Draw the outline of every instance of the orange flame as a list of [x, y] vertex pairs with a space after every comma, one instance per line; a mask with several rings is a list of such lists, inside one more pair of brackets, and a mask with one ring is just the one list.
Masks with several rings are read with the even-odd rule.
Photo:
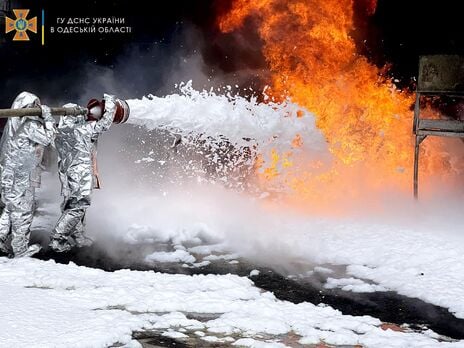
[[[314, 163], [305, 163], [305, 169], [301, 171], [301, 165], [293, 173], [289, 168], [289, 154], [279, 154], [273, 149], [270, 162], [263, 171], [266, 180], [275, 180], [278, 176], [297, 193], [297, 197], [319, 208], [330, 207], [343, 196], [351, 199], [362, 198], [363, 193], [398, 188], [404, 191], [412, 189], [413, 146], [411, 106], [413, 102], [412, 95], [397, 89], [381, 70], [357, 53], [355, 43], [350, 34], [354, 29], [353, 16], [353, 0], [235, 0], [229, 13], [219, 19], [219, 27], [224, 33], [238, 29], [247, 17], [255, 21], [264, 44], [263, 52], [272, 75], [272, 95], [289, 96], [293, 102], [305, 107], [316, 115], [316, 124], [326, 137], [330, 150], [335, 159], [331, 166], [321, 171]], [[421, 161], [421, 170], [436, 172], [445, 171], [442, 158], [427, 156]], [[375, 12], [376, 0], [367, 0], [365, 4], [367, 14]], [[293, 146], [298, 147], [305, 140], [296, 134]]]

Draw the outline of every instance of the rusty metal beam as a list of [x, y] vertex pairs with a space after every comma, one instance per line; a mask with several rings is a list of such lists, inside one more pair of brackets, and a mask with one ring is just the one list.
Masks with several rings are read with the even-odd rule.
[[420, 144], [424, 141], [427, 136], [459, 137], [464, 139], [464, 121], [457, 120], [431, 119], [421, 119], [421, 95], [432, 96], [442, 96], [464, 98], [464, 57], [455, 55], [433, 55], [431, 56], [421, 56], [419, 62], [419, 73], [416, 91], [416, 98], [414, 111], [413, 132], [415, 135], [414, 158], [414, 174], [413, 181], [414, 197], [418, 200], [418, 184], [419, 166]]

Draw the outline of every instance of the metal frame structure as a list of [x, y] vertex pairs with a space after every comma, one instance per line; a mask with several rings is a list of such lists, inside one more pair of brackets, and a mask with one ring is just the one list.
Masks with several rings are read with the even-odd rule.
[[453, 55], [434, 55], [430, 56], [422, 56], [419, 60], [419, 74], [416, 92], [416, 98], [414, 112], [414, 117], [413, 132], [415, 136], [414, 175], [414, 197], [418, 199], [418, 182], [419, 162], [420, 144], [424, 141], [427, 136], [458, 137], [464, 138], [464, 120], [459, 120], [448, 117], [448, 119], [427, 119], [421, 118], [421, 96], [436, 97], [443, 97], [464, 98], [464, 57]]

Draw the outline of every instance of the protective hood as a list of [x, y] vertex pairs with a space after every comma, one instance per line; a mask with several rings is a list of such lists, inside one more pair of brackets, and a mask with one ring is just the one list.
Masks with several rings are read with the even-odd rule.
[[40, 100], [37, 96], [31, 93], [24, 91], [23, 91], [16, 97], [12, 105], [12, 108], [15, 109], [25, 108], [32, 107], [37, 107], [41, 105]]
[[[4, 146], [7, 139], [12, 138], [20, 126], [27, 118], [38, 119], [40, 118], [36, 116], [27, 116], [25, 117], [13, 117], [9, 118], [5, 126], [0, 143], [1, 154], [0, 155], [0, 161], [2, 160], [5, 154]], [[40, 99], [35, 95], [29, 92], [23, 91], [16, 97], [12, 105], [12, 109], [17, 109], [31, 107], [36, 107], [40, 106]]]
[[[31, 107], [40, 107], [40, 99], [35, 95], [29, 92], [23, 91], [16, 97], [12, 105], [13, 110], [14, 109], [26, 108]], [[11, 130], [13, 134], [18, 128], [27, 118], [38, 119], [40, 118], [36, 116], [27, 116], [20, 118], [9, 118], [7, 125]]]

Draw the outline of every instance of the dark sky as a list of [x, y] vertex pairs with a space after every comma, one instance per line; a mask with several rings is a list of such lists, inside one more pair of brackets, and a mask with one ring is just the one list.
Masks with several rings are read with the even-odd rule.
[[[189, 67], [216, 81], [223, 81], [258, 87], [265, 78], [265, 66], [260, 51], [260, 42], [256, 34], [249, 34], [245, 41], [235, 35], [225, 35], [218, 33], [214, 25], [217, 12], [227, 7], [231, 0], [171, 0], [167, 1], [107, 0], [41, 0], [12, 1], [14, 8], [30, 8], [32, 15], [40, 16], [40, 10], [45, 8], [47, 32], [55, 23], [56, 17], [103, 16], [123, 16], [132, 29], [132, 34], [99, 36], [46, 34], [46, 43], [43, 48], [40, 44], [40, 35], [31, 35], [31, 42], [11, 42], [11, 35], [5, 35], [2, 28], [0, 39], [0, 78], [2, 82], [0, 93], [0, 107], [8, 107], [16, 94], [25, 89], [37, 93], [46, 104], [68, 101], [84, 102], [88, 97], [108, 91], [123, 97], [139, 97], [148, 93], [167, 93], [177, 78], [188, 76]], [[425, 0], [379, 0], [377, 12], [373, 17], [367, 19], [361, 15], [356, 19], [358, 29], [354, 34], [361, 52], [377, 64], [382, 65], [389, 61], [392, 65], [392, 74], [401, 80], [400, 84], [408, 85], [417, 68], [417, 59], [420, 54], [443, 53], [464, 53], [464, 31], [462, 15], [458, 0], [429, 1]], [[356, 0], [357, 6], [362, 6], [362, 0]], [[192, 57], [202, 58], [200, 63]]]

